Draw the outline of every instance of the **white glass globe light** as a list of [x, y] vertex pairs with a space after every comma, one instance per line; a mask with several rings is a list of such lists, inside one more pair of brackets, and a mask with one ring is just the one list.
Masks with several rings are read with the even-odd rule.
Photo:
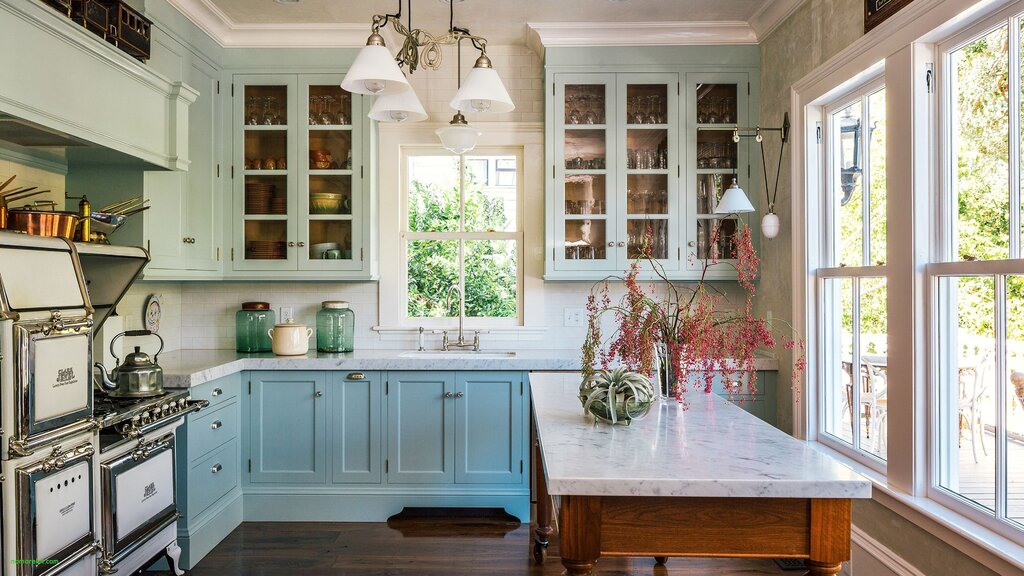
[[475, 148], [481, 132], [467, 124], [465, 118], [461, 113], [457, 113], [449, 125], [439, 128], [435, 132], [440, 139], [444, 147], [455, 154], [461, 155]]
[[773, 212], [768, 212], [763, 217], [761, 223], [761, 231], [764, 236], [769, 239], [775, 238], [778, 234], [780, 230], [780, 221], [778, 216]]

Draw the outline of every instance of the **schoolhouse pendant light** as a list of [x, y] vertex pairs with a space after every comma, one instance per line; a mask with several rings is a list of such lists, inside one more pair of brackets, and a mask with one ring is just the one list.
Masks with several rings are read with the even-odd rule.
[[[427, 115], [402, 71], [405, 66], [411, 75], [421, 64], [433, 70], [439, 69], [442, 61], [442, 46], [457, 45], [461, 51], [461, 41], [469, 40], [479, 52], [475, 65], [463, 85], [460, 70], [458, 90], [450, 105], [457, 111], [450, 124], [435, 131], [446, 148], [455, 152], [472, 150], [481, 132], [469, 126], [461, 111], [504, 113], [514, 110], [515, 106], [486, 52], [487, 38], [472, 34], [468, 29], [454, 26], [454, 1], [450, 1], [449, 16], [449, 28], [445, 34], [435, 34], [413, 27], [411, 20], [411, 0], [405, 0], [407, 23], [402, 24], [403, 1], [399, 0], [398, 10], [395, 14], [373, 15], [368, 43], [360, 51], [341, 84], [345, 90], [355, 93], [378, 96], [368, 115], [372, 119], [385, 122], [413, 122], [427, 119]], [[397, 54], [393, 56], [385, 45], [379, 30], [390, 25], [404, 40]]]
[[720, 214], [747, 213], [755, 210], [745, 193], [740, 187], [735, 176], [731, 185], [724, 193], [715, 210], [715, 213]]

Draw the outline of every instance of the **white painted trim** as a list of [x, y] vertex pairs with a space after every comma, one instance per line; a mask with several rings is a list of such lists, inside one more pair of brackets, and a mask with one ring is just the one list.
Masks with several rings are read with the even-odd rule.
[[[904, 576], [927, 576], [890, 549], [873, 538], [854, 524], [851, 530], [851, 541], [895, 573]], [[852, 576], [862, 576], [857, 573], [855, 563], [852, 568]]]
[[746, 21], [710, 21], [688, 22], [669, 22], [527, 22], [528, 27], [539, 39], [541, 45], [545, 47], [589, 46], [649, 46], [743, 44], [757, 44], [758, 37]]
[[749, 24], [756, 34], [758, 41], [762, 41], [775, 30], [778, 26], [792, 15], [806, 0], [774, 0], [767, 2], [763, 2], [761, 7], [750, 17]]
[[360, 47], [365, 45], [366, 39], [370, 32], [370, 23], [350, 24], [299, 23], [247, 24], [236, 23], [232, 19], [209, 0], [167, 0], [171, 5], [223, 47]]

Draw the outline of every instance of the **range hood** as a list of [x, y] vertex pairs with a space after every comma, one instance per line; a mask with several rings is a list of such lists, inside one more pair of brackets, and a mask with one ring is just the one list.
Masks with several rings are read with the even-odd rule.
[[141, 274], [145, 266], [150, 260], [150, 256], [143, 248], [137, 247], [117, 246], [92, 243], [75, 243], [82, 272], [90, 301], [94, 310], [94, 334], [98, 333], [99, 329], [115, 309], [117, 305]]

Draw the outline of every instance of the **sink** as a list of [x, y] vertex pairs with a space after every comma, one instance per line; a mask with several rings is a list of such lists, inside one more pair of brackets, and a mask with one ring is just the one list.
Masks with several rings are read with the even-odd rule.
[[453, 350], [445, 351], [437, 350], [427, 350], [423, 351], [409, 351], [398, 354], [400, 357], [409, 358], [440, 359], [506, 359], [516, 357], [516, 352], [512, 351], [487, 351]]

